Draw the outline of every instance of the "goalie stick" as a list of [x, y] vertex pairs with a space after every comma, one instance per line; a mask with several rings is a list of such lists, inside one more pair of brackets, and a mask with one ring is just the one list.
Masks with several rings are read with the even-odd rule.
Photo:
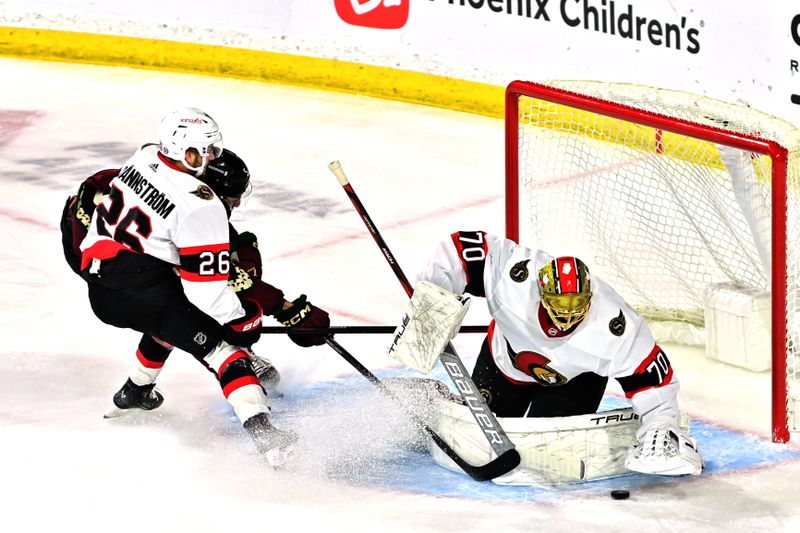
[[[518, 466], [521, 460], [520, 456], [514, 445], [510, 440], [478, 391], [467, 370], [451, 343], [448, 343], [441, 358], [445, 370], [462, 395], [473, 417], [491, 446], [496, 458], [483, 467], [497, 472], [495, 478], [512, 470]], [[413, 288], [356, 193], [345, 174], [339, 161], [334, 161], [327, 166], [342, 186], [362, 220], [409, 297], [413, 294]], [[501, 472], [501, 466], [505, 466], [505, 470]]]
[[380, 392], [397, 403], [409, 417], [427, 433], [433, 442], [469, 476], [476, 481], [487, 481], [502, 476], [517, 467], [520, 461], [519, 455], [514, 448], [501, 455], [485, 465], [475, 466], [463, 459], [445, 440], [426, 424], [420, 420], [418, 416], [406, 408], [401, 400], [386, 387], [384, 383], [335, 340], [331, 337], [326, 337], [325, 342], [335, 351], [378, 388]]

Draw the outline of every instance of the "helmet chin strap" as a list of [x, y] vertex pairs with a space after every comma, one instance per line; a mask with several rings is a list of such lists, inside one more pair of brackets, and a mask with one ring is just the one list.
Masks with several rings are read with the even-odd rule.
[[183, 165], [188, 169], [194, 172], [195, 176], [200, 177], [204, 174], [206, 168], [208, 163], [208, 156], [201, 156], [202, 162], [199, 167], [194, 167], [187, 161], [184, 155]]

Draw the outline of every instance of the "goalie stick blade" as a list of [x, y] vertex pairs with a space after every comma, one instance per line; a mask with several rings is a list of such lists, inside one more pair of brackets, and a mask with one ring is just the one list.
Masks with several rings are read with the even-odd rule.
[[516, 449], [511, 449], [485, 465], [478, 467], [471, 466], [472, 472], [464, 471], [473, 479], [477, 481], [486, 481], [494, 479], [510, 472], [519, 466], [521, 459], [520, 455]]
[[426, 427], [431, 438], [440, 448], [450, 458], [468, 475], [475, 481], [488, 481], [504, 475], [513, 470], [520, 464], [521, 460], [519, 452], [514, 448], [508, 450], [487, 464], [478, 466], [472, 465], [459, 456], [438, 434]]

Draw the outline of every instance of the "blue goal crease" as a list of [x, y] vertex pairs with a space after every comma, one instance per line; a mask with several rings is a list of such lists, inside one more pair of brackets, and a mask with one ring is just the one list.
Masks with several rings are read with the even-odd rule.
[[[505, 486], [487, 482], [476, 482], [464, 474], [450, 471], [437, 465], [426, 450], [408, 450], [402, 449], [385, 458], [380, 468], [372, 468], [347, 481], [364, 485], [384, 487], [407, 492], [492, 501], [521, 502], [544, 502], [562, 498], [567, 495], [580, 496], [604, 495], [614, 488], [636, 489], [657, 486], [680, 481], [676, 477], [633, 474], [608, 479], [568, 484], [528, 486]], [[789, 461], [800, 460], [800, 450], [786, 445], [776, 444], [759, 437], [721, 428], [708, 423], [692, 420], [692, 434], [697, 440], [705, 462], [704, 475], [724, 474]], [[363, 376], [355, 375], [306, 385], [293, 390], [274, 402], [281, 411], [292, 412], [294, 416], [302, 416], [303, 406], [331, 395], [368, 389], [374, 387]], [[380, 379], [421, 376], [412, 370], [403, 368], [378, 372]], [[601, 410], [609, 410], [629, 406], [626, 401], [618, 397], [606, 396], [601, 403]], [[440, 369], [429, 376], [449, 384], [449, 380]]]

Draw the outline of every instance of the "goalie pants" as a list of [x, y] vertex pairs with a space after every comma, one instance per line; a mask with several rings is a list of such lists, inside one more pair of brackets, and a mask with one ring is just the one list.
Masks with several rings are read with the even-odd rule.
[[604, 393], [608, 378], [591, 372], [583, 373], [573, 378], [563, 385], [545, 386], [535, 383], [520, 383], [510, 381], [497, 367], [491, 354], [487, 337], [483, 344], [474, 369], [472, 378], [492, 411], [499, 417], [560, 417], [596, 413]]
[[222, 338], [223, 326], [204, 313], [186, 298], [179, 278], [174, 272], [172, 265], [147, 255], [121, 251], [115, 258], [103, 261], [98, 275], [90, 275], [85, 271], [81, 274], [88, 281], [89, 297], [92, 309], [96, 316], [105, 323], [121, 328], [132, 329], [159, 339], [191, 354], [200, 360], [212, 350]]

